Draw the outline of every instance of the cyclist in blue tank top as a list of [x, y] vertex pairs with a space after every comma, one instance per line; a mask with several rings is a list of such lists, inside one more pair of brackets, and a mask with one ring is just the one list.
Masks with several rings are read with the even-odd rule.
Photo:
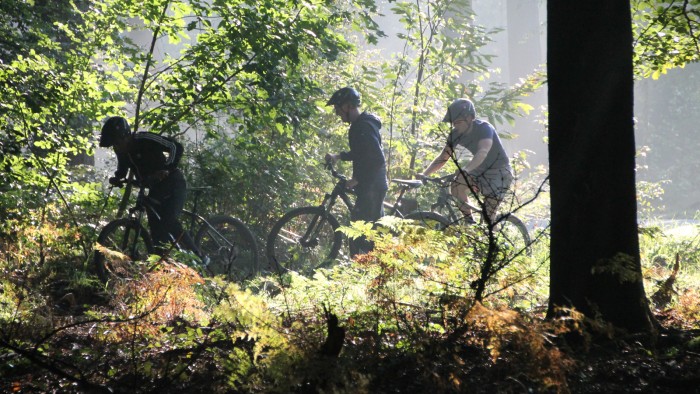
[[[472, 155], [472, 159], [467, 163], [458, 163], [456, 177], [451, 189], [451, 193], [462, 201], [469, 202], [469, 194], [478, 193], [483, 196], [483, 205], [491, 224], [495, 218], [497, 207], [504, 198], [513, 180], [512, 171], [509, 158], [494, 127], [486, 121], [476, 119], [476, 113], [473, 103], [467, 99], [461, 98], [454, 101], [449, 107], [443, 121], [451, 123], [452, 128], [446, 144], [442, 151], [419, 176], [427, 176], [441, 168], [449, 159], [458, 160], [455, 151], [461, 147], [466, 148]], [[460, 208], [467, 222], [474, 222], [471, 209], [463, 204]]]

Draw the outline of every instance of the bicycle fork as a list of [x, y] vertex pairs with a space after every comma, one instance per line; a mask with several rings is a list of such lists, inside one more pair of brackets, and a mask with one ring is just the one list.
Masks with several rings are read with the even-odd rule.
[[[141, 233], [142, 225], [141, 227], [143, 211], [139, 211], [136, 217], [131, 217], [131, 220], [135, 222], [138, 225], [133, 226], [133, 230], [134, 234], [133, 238], [134, 242], [129, 242], [132, 229], [132, 226], [126, 226], [124, 237], [121, 241], [122, 243], [121, 250], [128, 250], [129, 256], [133, 259], [137, 258], [136, 253], [138, 246], [139, 239], [141, 238]], [[152, 251], [146, 251], [150, 253]]]
[[325, 221], [327, 221], [327, 216], [330, 215], [330, 209], [334, 204], [337, 198], [335, 194], [326, 193], [323, 202], [318, 207], [321, 211], [319, 214], [314, 216], [304, 234], [299, 241], [302, 247], [314, 248], [318, 246], [319, 242], [318, 239], [318, 235], [322, 228]]
[[318, 235], [323, 226], [324, 221], [326, 221], [327, 213], [324, 207], [323, 210], [320, 214], [314, 216], [309, 225], [306, 231], [302, 237], [299, 241], [302, 247], [314, 248], [318, 246], [319, 242]]

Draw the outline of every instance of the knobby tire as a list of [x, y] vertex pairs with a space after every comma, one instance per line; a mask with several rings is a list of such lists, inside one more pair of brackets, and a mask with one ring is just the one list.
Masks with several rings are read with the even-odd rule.
[[97, 242], [104, 247], [112, 251], [118, 252], [121, 254], [105, 255], [98, 250], [95, 251], [94, 260], [98, 276], [104, 283], [115, 278], [129, 278], [143, 273], [142, 267], [138, 262], [146, 260], [154, 251], [153, 244], [147, 230], [138, 222], [132, 219], [123, 218], [109, 222], [101, 231], [98, 237]]
[[207, 219], [207, 223], [202, 224], [195, 237], [195, 243], [204, 256], [208, 257], [208, 261], [204, 271], [211, 276], [224, 275], [227, 280], [239, 283], [257, 276], [259, 255], [254, 235], [242, 221], [233, 217], [222, 215], [218, 215]]
[[[512, 214], [501, 215], [497, 220], [495, 231], [502, 240], [511, 245], [517, 254], [523, 253], [527, 255], [531, 255], [531, 240], [527, 228], [521, 220]], [[427, 211], [420, 211], [409, 214], [404, 218], [415, 220], [419, 224], [438, 230], [443, 230], [453, 223], [446, 217], [438, 213]]]
[[268, 237], [267, 244], [267, 254], [271, 267], [281, 272], [295, 271], [303, 275], [311, 275], [316, 268], [325, 267], [331, 265], [339, 254], [343, 239], [342, 233], [338, 232], [339, 222], [335, 217], [318, 207], [301, 207], [288, 212], [274, 225]]
[[508, 235], [505, 231], [501, 231], [500, 234], [505, 241], [513, 245], [517, 253], [521, 253], [521, 251], [527, 255], [531, 255], [531, 240], [526, 225], [518, 218], [510, 213], [505, 215], [502, 215], [496, 220], [497, 224], [501, 221], [512, 224], [516, 231]]

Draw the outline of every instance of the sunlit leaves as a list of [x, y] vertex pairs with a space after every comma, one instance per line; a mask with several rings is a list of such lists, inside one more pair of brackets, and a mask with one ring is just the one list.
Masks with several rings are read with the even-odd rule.
[[[84, 3], [59, 1], [21, 9], [20, 14], [26, 16], [23, 23], [16, 26], [15, 34], [6, 36], [6, 43], [11, 43], [14, 47], [7, 46], [0, 50], [8, 51], [0, 65], [0, 99], [7, 107], [0, 118], [0, 128], [6, 131], [0, 138], [3, 154], [0, 162], [3, 192], [28, 201], [16, 206], [28, 209], [36, 204], [43, 205], [46, 201], [35, 201], [35, 196], [42, 192], [48, 201], [59, 195], [45, 192], [67, 181], [69, 174], [66, 168], [69, 158], [92, 151], [92, 131], [88, 124], [102, 108], [111, 111], [113, 107], [103, 105], [101, 87], [103, 80], [100, 68], [91, 63], [97, 41], [90, 38], [96, 36], [94, 24], [90, 29], [82, 29]], [[6, 11], [9, 5], [5, 1], [1, 7]], [[110, 33], [100, 32], [106, 37]]]
[[390, 173], [410, 171], [423, 166], [430, 160], [444, 141], [448, 126], [440, 122], [447, 104], [456, 97], [468, 97], [475, 102], [479, 116], [495, 123], [512, 123], [521, 115], [526, 114], [532, 109], [519, 103], [521, 99], [542, 86], [543, 74], [533, 71], [531, 76], [511, 86], [493, 82], [491, 63], [493, 56], [483, 50], [498, 29], [489, 30], [475, 22], [475, 16], [468, 1], [450, 1], [402, 2], [392, 3], [392, 12], [397, 15], [403, 27], [397, 34], [404, 47], [392, 49], [396, 52], [395, 57], [373, 67], [381, 70], [378, 79], [383, 88], [376, 96], [382, 103], [380, 114], [391, 123], [385, 123], [390, 147], [393, 152]]
[[683, 66], [688, 63], [698, 61], [700, 57], [700, 4], [697, 0], [689, 1], [677, 1], [636, 0], [632, 2], [633, 11], [633, 26], [635, 37], [634, 55], [635, 71], [637, 77], [657, 79], [671, 68]]

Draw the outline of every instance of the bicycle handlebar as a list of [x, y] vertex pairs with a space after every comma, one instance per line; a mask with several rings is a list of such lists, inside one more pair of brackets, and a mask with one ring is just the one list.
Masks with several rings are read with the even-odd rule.
[[455, 177], [454, 174], [449, 174], [444, 176], [439, 177], [421, 176], [420, 179], [424, 185], [429, 182], [436, 184], [440, 187], [449, 187], [452, 182], [453, 182]]
[[139, 187], [142, 187], [141, 183], [139, 182], [135, 179], [123, 178], [125, 179], [118, 179], [110, 178], [109, 181], [110, 185], [113, 186], [120, 187], [120, 188], [130, 184], [131, 185]]
[[344, 182], [348, 181], [347, 180], [347, 177], [337, 172], [331, 160], [326, 160], [325, 167], [330, 171], [331, 171], [332, 176]]

